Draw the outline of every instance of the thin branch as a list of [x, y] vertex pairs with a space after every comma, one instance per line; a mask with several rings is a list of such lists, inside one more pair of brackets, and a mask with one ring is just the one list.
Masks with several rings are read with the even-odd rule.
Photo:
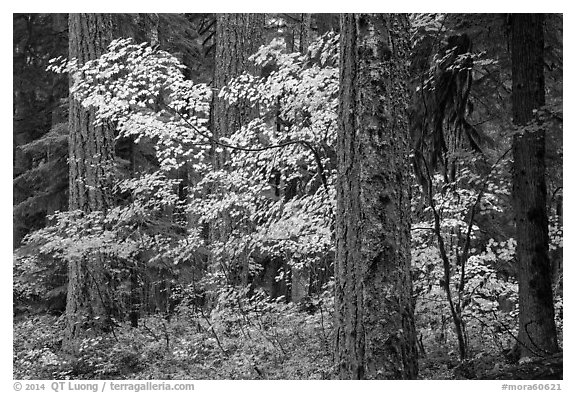
[[505, 151], [491, 167], [484, 181], [482, 188], [479, 193], [476, 199], [474, 204], [471, 209], [464, 246], [463, 249], [461, 263], [461, 278], [459, 291], [461, 292], [464, 287], [464, 281], [465, 265], [468, 258], [470, 244], [471, 238], [471, 233], [475, 216], [476, 211], [479, 204], [484, 194], [487, 187], [488, 181], [494, 170], [497, 166], [511, 150], [511, 147]]
[[216, 341], [218, 346], [224, 355], [228, 355], [228, 351], [224, 348], [220, 340], [218, 335], [215, 330], [214, 327], [207, 316], [205, 314], [202, 308], [203, 307], [199, 307], [201, 315], [209, 326], [210, 330], [212, 333]]
[[257, 148], [253, 148], [231, 145], [220, 141], [201, 131], [193, 124], [172, 107], [164, 105], [174, 113], [194, 131], [211, 142], [217, 145], [234, 150], [249, 152], [259, 152], [279, 148], [285, 147], [290, 145], [299, 144], [309, 149], [313, 154], [317, 167], [317, 172], [323, 184], [326, 191], [328, 191], [328, 186], [320, 156], [318, 152], [310, 142], [302, 140], [291, 140], [279, 143], [280, 144], [266, 146]]
[[435, 230], [435, 228], [431, 227], [412, 227], [411, 229], [412, 231], [417, 230]]
[[564, 187], [560, 186], [556, 188], [552, 194], [552, 200], [555, 197], [558, 191], [563, 190], [563, 188]]
[[423, 156], [421, 157], [426, 169], [428, 184], [428, 197], [434, 218], [434, 226], [441, 258], [443, 262], [444, 274], [444, 288], [453, 320], [458, 339], [460, 356], [463, 361], [466, 357], [466, 345], [464, 340], [461, 317], [454, 304], [450, 287], [450, 261], [447, 255], [444, 240], [441, 231], [440, 215], [435, 205], [432, 192], [432, 178], [429, 166], [426, 160]]
[[535, 352], [535, 351], [519, 340], [517, 336], [512, 333], [509, 327], [503, 322], [499, 320], [494, 310], [492, 310], [492, 312], [494, 316], [495, 321], [500, 324], [511, 337], [520, 345], [527, 349], [536, 356], [541, 357], [540, 355]]

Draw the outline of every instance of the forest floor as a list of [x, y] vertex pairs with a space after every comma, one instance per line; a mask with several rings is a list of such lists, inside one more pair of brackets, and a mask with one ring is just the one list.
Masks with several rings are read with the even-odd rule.
[[[79, 356], [73, 357], [63, 354], [61, 347], [64, 318], [50, 315], [28, 315], [14, 320], [14, 350], [13, 357], [14, 379], [132, 379], [136, 380], [167, 379], [330, 379], [332, 375], [332, 356], [328, 326], [316, 315], [290, 309], [284, 314], [293, 321], [263, 319], [240, 325], [243, 329], [233, 329], [234, 322], [227, 327], [222, 324], [216, 329], [212, 325], [181, 317], [169, 319], [154, 315], [141, 320], [137, 329], [125, 324], [117, 326], [113, 334], [84, 340]], [[512, 364], [501, 354], [492, 355], [481, 353], [464, 362], [460, 362], [453, 353], [437, 351], [419, 359], [419, 379], [562, 379], [562, 354], [522, 364]]]

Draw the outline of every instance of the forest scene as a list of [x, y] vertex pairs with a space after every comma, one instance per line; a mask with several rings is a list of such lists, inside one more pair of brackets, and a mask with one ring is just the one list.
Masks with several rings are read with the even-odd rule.
[[13, 18], [13, 379], [21, 380], [563, 380], [563, 14], [467, 14], [461, 13], [361, 14], [300, 13], [112, 14], [14, 13]]

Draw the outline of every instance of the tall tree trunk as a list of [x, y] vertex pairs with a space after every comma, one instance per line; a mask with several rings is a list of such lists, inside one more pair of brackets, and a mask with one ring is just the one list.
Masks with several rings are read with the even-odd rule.
[[[311, 266], [304, 264], [300, 266], [292, 266], [291, 271], [291, 295], [290, 297], [291, 301], [296, 303], [301, 301], [309, 295], [311, 274]], [[302, 23], [300, 25], [300, 39], [299, 48], [301, 53], [305, 54], [307, 51], [312, 39], [312, 32], [311, 28], [312, 14], [301, 14]], [[293, 182], [297, 182], [299, 180], [294, 178]]]
[[[534, 356], [558, 352], [558, 344], [554, 319], [553, 296], [551, 281], [551, 269], [548, 251], [548, 218], [546, 205], [545, 156], [545, 136], [543, 128], [514, 136], [513, 145], [513, 201], [516, 225], [519, 295], [519, 338], [522, 356]], [[534, 119], [533, 111], [545, 104], [543, 14], [513, 14], [511, 22], [512, 84], [512, 107], [514, 123], [519, 126], [527, 125]]]
[[405, 14], [355, 15], [341, 15], [340, 68], [340, 125], [338, 133], [338, 168], [336, 224], [336, 291], [335, 306], [337, 331], [335, 360], [340, 379], [411, 379], [417, 376], [417, 359], [410, 266], [410, 205], [408, 192], [410, 183], [408, 164], [409, 146], [407, 111], [407, 98], [408, 18]]
[[[68, 120], [65, 108], [61, 103], [62, 99], [68, 96], [68, 92], [67, 79], [65, 75], [60, 75], [54, 74], [52, 77], [50, 98], [48, 104], [51, 117], [51, 128], [53, 129], [58, 125], [64, 123]], [[50, 15], [52, 20], [52, 29], [53, 33], [56, 38], [54, 54], [60, 48], [66, 48], [67, 37], [61, 33], [67, 31], [67, 14], [55, 13]], [[47, 215], [51, 215], [58, 211], [65, 211], [68, 206], [68, 197], [66, 191], [64, 190], [53, 197], [50, 201], [46, 209]], [[50, 160], [51, 151], [47, 151], [47, 160]], [[64, 185], [69, 179], [62, 179]]]
[[[107, 125], [97, 126], [93, 124], [95, 117], [93, 111], [84, 109], [71, 95], [70, 100], [69, 119], [69, 210], [79, 210], [85, 213], [100, 211], [105, 212], [111, 206], [112, 172], [114, 157], [114, 139], [113, 130]], [[87, 328], [94, 334], [110, 330], [110, 298], [104, 261], [101, 255], [96, 254], [70, 261], [68, 269], [68, 289], [66, 315], [66, 334], [64, 347], [74, 353], [79, 338], [86, 334]], [[78, 58], [79, 64], [98, 57], [103, 53], [111, 39], [112, 25], [112, 18], [110, 14], [69, 14], [69, 58]]]
[[312, 40], [312, 32], [311, 28], [312, 18], [312, 14], [308, 13], [303, 13], [305, 14], [301, 14], [301, 19], [302, 21], [300, 27], [300, 36], [299, 51], [302, 53], [306, 53], [310, 44]]
[[[256, 66], [247, 59], [257, 51], [264, 41], [265, 14], [218, 14], [216, 26], [216, 44], [214, 86], [217, 90], [221, 89], [233, 78], [247, 71], [257, 73]], [[216, 94], [214, 100], [212, 111], [212, 126], [214, 139], [228, 137], [255, 118], [258, 112], [253, 103], [243, 99], [231, 105]], [[228, 277], [233, 284], [240, 284], [244, 286], [248, 285], [248, 258], [241, 258], [233, 272], [233, 277]], [[222, 241], [229, 235], [230, 218], [224, 215], [218, 226], [210, 228], [211, 240]], [[226, 152], [219, 153], [213, 152], [213, 164], [215, 169], [225, 169], [228, 157]]]
[[[216, 89], [220, 90], [233, 78], [247, 71], [257, 72], [256, 66], [247, 59], [257, 51], [264, 42], [264, 36], [265, 14], [218, 14], [216, 28], [216, 43], [215, 66], [214, 85]], [[232, 105], [221, 98], [215, 97], [213, 109], [213, 133], [215, 138], [227, 137], [251, 121], [257, 114], [253, 104], [246, 99]], [[214, 154], [215, 161], [219, 169], [224, 165], [225, 155]]]

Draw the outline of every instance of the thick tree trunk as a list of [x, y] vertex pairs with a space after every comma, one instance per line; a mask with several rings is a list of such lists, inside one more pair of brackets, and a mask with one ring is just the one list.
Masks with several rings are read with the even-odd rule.
[[312, 14], [308, 13], [301, 14], [301, 16], [300, 37], [299, 51], [302, 53], [306, 53], [310, 44], [312, 40], [312, 32], [311, 28], [312, 18]]
[[[303, 265], [298, 267], [294, 266], [291, 267], [291, 293], [290, 300], [296, 303], [301, 301], [309, 295], [310, 290], [311, 266]], [[311, 28], [312, 14], [301, 14], [300, 37], [299, 48], [300, 52], [304, 54], [307, 51], [312, 39], [312, 32]], [[297, 179], [292, 180], [297, 182]]]
[[311, 270], [310, 266], [302, 265], [304, 266], [298, 267], [292, 266], [291, 271], [291, 293], [290, 300], [296, 303], [301, 301], [306, 298], [309, 294], [310, 288], [310, 276]]
[[[111, 206], [112, 172], [114, 157], [114, 139], [113, 130], [106, 125], [94, 126], [94, 113], [85, 109], [74, 99], [70, 96], [69, 122], [69, 210], [79, 210], [85, 213], [100, 211], [104, 212]], [[89, 328], [92, 334], [110, 330], [110, 297], [108, 289], [107, 277], [102, 256], [97, 254], [70, 261], [68, 269], [68, 289], [66, 315], [67, 319], [65, 346], [68, 351], [75, 351], [78, 338], [83, 336]], [[69, 14], [69, 57], [78, 59], [80, 64], [98, 57], [103, 53], [111, 39], [112, 25], [112, 18], [110, 14]]]
[[[69, 151], [70, 171], [70, 189], [69, 204], [71, 210], [80, 210], [84, 212], [103, 211], [110, 207], [112, 178], [111, 174], [114, 158], [114, 137], [113, 130], [107, 126], [97, 126], [93, 124], [95, 118], [93, 112], [85, 109], [75, 99], [70, 99], [69, 125], [70, 133]], [[102, 14], [70, 14], [69, 19], [69, 56], [78, 60], [82, 64], [103, 54], [111, 38], [112, 20], [110, 15]]]
[[[217, 18], [214, 87], [219, 90], [225, 86], [233, 78], [247, 71], [256, 72], [256, 68], [253, 63], [248, 60], [249, 56], [255, 53], [264, 42], [264, 36], [265, 14], [218, 14]], [[241, 101], [235, 104], [231, 105], [223, 99], [215, 97], [213, 111], [213, 133], [215, 138], [230, 136], [234, 132], [254, 119], [257, 113], [253, 103], [246, 101]], [[223, 166], [226, 156], [215, 154], [214, 156], [219, 168]]]
[[[256, 66], [248, 60], [264, 42], [265, 14], [218, 14], [216, 26], [216, 44], [214, 86], [218, 91], [222, 88], [233, 78], [247, 71], [257, 73]], [[254, 103], [243, 99], [232, 105], [222, 98], [217, 97], [217, 92], [213, 101], [212, 115], [212, 127], [214, 139], [228, 137], [255, 118], [258, 113], [258, 109], [254, 107]], [[249, 272], [248, 258], [241, 258], [241, 261], [234, 261], [235, 265], [231, 270], [229, 280], [233, 284], [247, 285]], [[218, 225], [210, 228], [210, 235], [211, 241], [224, 241], [230, 232], [230, 218], [223, 214]], [[214, 169], [225, 169], [228, 157], [227, 152], [218, 153], [214, 151], [213, 158]]]
[[416, 342], [410, 270], [410, 207], [408, 191], [410, 183], [408, 161], [409, 149], [407, 111], [407, 95], [408, 19], [406, 15], [393, 14], [371, 15], [341, 15], [340, 68], [340, 125], [338, 133], [338, 164], [336, 230], [336, 294], [335, 305], [337, 334], [335, 359], [339, 377], [345, 379], [411, 379], [417, 376]]
[[[548, 218], [546, 206], [545, 153], [544, 129], [526, 132], [514, 137], [513, 146], [513, 197], [516, 225], [519, 295], [519, 338], [522, 356], [534, 357], [557, 352], [558, 346], [554, 316], [550, 263], [548, 253]], [[533, 119], [533, 110], [543, 106], [545, 102], [543, 14], [512, 14], [511, 44], [512, 60], [512, 106], [514, 123], [519, 126], [528, 125]]]

